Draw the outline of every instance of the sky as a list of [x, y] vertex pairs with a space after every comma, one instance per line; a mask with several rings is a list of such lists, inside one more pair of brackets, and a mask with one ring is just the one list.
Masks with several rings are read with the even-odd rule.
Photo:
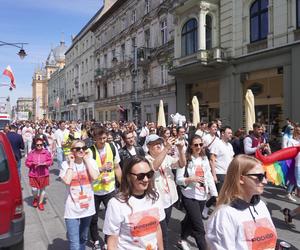
[[8, 65], [10, 65], [15, 77], [16, 89], [9, 91], [8, 87], [0, 86], [0, 103], [5, 98], [10, 97], [11, 105], [15, 105], [18, 97], [32, 97], [32, 77], [35, 69], [40, 67], [46, 60], [52, 48], [58, 46], [63, 37], [68, 48], [71, 44], [71, 36], [78, 34], [85, 24], [93, 17], [103, 4], [103, 0], [0, 0], [1, 5], [0, 12], [0, 41], [12, 43], [29, 43], [23, 47], [28, 55], [22, 61], [17, 54], [20, 49], [12, 46], [0, 46], [0, 84], [5, 83], [9, 83], [9, 78], [1, 74]]

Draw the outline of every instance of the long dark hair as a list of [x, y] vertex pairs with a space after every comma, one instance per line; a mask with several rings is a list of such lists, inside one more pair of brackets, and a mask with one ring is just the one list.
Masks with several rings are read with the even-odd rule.
[[[144, 162], [148, 164], [150, 169], [152, 169], [149, 162], [146, 158], [139, 156], [134, 156], [125, 161], [124, 165], [123, 170], [120, 189], [116, 197], [118, 200], [125, 203], [132, 209], [128, 202], [129, 198], [133, 195], [133, 186], [131, 180], [131, 174], [133, 166], [142, 162]], [[148, 187], [145, 191], [145, 196], [149, 197], [153, 202], [157, 200], [158, 200], [159, 195], [156, 191], [154, 185], [154, 177], [152, 177], [149, 181]]]
[[[189, 140], [189, 145], [188, 145], [186, 153], [186, 157], [187, 161], [191, 161], [192, 151], [191, 145], [192, 147], [193, 141], [196, 139], [200, 139], [203, 143], [202, 137], [196, 134]], [[201, 153], [200, 151], [200, 156], [203, 157], [207, 156], [205, 155], [205, 151], [203, 147]]]

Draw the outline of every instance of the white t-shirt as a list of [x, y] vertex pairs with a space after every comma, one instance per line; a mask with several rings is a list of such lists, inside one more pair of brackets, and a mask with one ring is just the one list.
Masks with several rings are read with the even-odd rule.
[[[172, 157], [168, 155], [167, 154], [161, 165], [159, 168], [159, 170], [155, 171], [154, 177], [154, 181], [155, 187], [157, 191], [159, 194], [159, 199], [161, 202], [164, 208], [167, 208], [174, 204], [178, 199], [178, 197], [175, 180], [172, 170], [173, 166], [177, 166], [178, 159]], [[154, 161], [154, 159], [151, 155], [147, 154], [146, 157], [147, 159], [150, 163], [152, 165]]]
[[164, 220], [165, 216], [164, 210], [159, 201], [154, 202], [150, 199], [146, 197], [139, 199], [132, 196], [129, 198], [128, 202], [131, 208], [124, 202], [121, 202], [115, 198], [110, 199], [106, 212], [103, 230], [104, 235], [118, 235], [118, 244], [117, 249], [124, 250], [157, 249], [157, 238], [156, 233], [160, 221]]
[[[297, 140], [293, 138], [290, 138], [287, 143], [287, 147], [291, 147], [300, 145], [300, 140]], [[300, 154], [299, 152], [295, 158], [295, 166], [300, 166]]]
[[216, 143], [213, 143], [210, 149], [210, 153], [216, 155], [216, 167], [215, 165], [216, 174], [226, 174], [227, 172], [228, 167], [232, 160], [234, 155], [233, 147], [232, 147], [231, 143], [227, 142], [225, 142], [222, 140], [217, 140]]
[[62, 131], [61, 129], [57, 129], [54, 134], [54, 137], [56, 141], [56, 146], [60, 148], [62, 147], [62, 143], [64, 140], [64, 138], [68, 133], [69, 135], [69, 131], [66, 129], [65, 129]]
[[128, 152], [133, 156], [137, 155], [136, 154], [136, 150], [135, 147], [131, 147], [131, 149], [128, 149], [127, 147]]
[[[223, 205], [214, 212], [208, 221], [206, 233], [207, 241], [209, 249], [213, 250], [244, 249], [242, 250], [263, 249], [275, 249], [277, 234], [269, 212], [264, 202], [260, 200], [257, 205], [241, 210], [235, 208], [229, 205]], [[251, 217], [254, 216], [255, 220]]]
[[33, 140], [34, 132], [33, 128], [31, 127], [27, 127], [25, 126], [22, 130], [22, 134], [24, 142], [25, 141], [31, 141]]
[[204, 135], [202, 139], [204, 144], [204, 146], [209, 146], [208, 149], [212, 149], [211, 148], [213, 145], [214, 144], [219, 140], [221, 140], [216, 136], [211, 136], [211, 134], [208, 134]]
[[[94, 195], [92, 186], [92, 182], [89, 177], [87, 170], [83, 162], [82, 164], [76, 164], [73, 168], [73, 177], [70, 185], [67, 185], [67, 195], [65, 203], [65, 209], [64, 218], [72, 219], [75, 218], [82, 218], [90, 216], [95, 214]], [[60, 172], [60, 177], [62, 178], [64, 177], [69, 166], [68, 161], [63, 161]], [[90, 159], [93, 163], [92, 167], [98, 171], [97, 163], [94, 159]]]

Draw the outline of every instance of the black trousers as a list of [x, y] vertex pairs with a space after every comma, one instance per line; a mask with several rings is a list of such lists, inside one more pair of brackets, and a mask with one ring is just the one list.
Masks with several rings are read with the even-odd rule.
[[99, 209], [101, 202], [103, 202], [106, 210], [107, 206], [107, 205], [109, 201], [115, 194], [115, 192], [111, 192], [111, 193], [104, 195], [94, 195], [95, 204], [95, 208], [96, 212], [92, 217], [92, 219], [90, 225], [90, 231], [91, 237], [93, 242], [100, 240], [101, 240], [98, 231], [98, 223]]
[[224, 174], [216, 174], [218, 181], [218, 183], [216, 183], [216, 187], [218, 192], [219, 193], [223, 185], [225, 178], [226, 175]]
[[201, 201], [187, 198], [183, 195], [182, 197], [183, 201], [183, 205], [186, 211], [186, 215], [181, 223], [181, 239], [185, 241], [190, 234], [195, 239], [197, 246], [200, 250], [206, 250], [207, 248], [205, 236], [205, 232], [204, 225], [202, 219], [202, 212], [206, 202], [205, 200]]
[[165, 214], [165, 218], [162, 222], [161, 220], [160, 224], [162, 232], [163, 240], [164, 250], [167, 250], [168, 248], [168, 226], [170, 219], [172, 211], [172, 204], [171, 206], [165, 209], [164, 208]]

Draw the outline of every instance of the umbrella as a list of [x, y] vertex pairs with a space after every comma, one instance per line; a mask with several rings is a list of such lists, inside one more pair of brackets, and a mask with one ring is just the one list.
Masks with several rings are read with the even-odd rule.
[[197, 125], [200, 121], [199, 105], [198, 99], [195, 95], [192, 100], [193, 112], [193, 124], [196, 128], [197, 126]]
[[249, 131], [249, 130], [253, 130], [253, 125], [255, 122], [255, 111], [254, 96], [251, 90], [249, 88], [245, 96], [245, 121], [246, 133], [250, 132]]
[[157, 126], [160, 127], [160, 126], [162, 127], [166, 127], [166, 123], [165, 118], [164, 107], [163, 102], [164, 101], [160, 100], [159, 108], [158, 117]]

